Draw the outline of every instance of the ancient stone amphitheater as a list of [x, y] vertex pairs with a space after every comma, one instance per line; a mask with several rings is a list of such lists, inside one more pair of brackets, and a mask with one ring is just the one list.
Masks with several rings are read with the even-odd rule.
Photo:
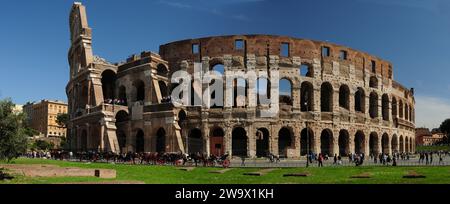
[[[69, 100], [70, 123], [68, 129], [72, 149], [123, 152], [200, 152], [219, 155], [228, 153], [234, 156], [262, 157], [270, 153], [296, 159], [309, 151], [316, 153], [333, 154], [363, 153], [367, 155], [377, 153], [413, 152], [415, 148], [415, 105], [413, 89], [407, 89], [394, 80], [392, 64], [375, 56], [346, 47], [324, 42], [280, 36], [260, 35], [244, 35], [224, 36], [185, 40], [162, 45], [158, 54], [150, 52], [133, 55], [124, 62], [112, 64], [92, 54], [92, 33], [87, 21], [85, 7], [77, 2], [72, 9], [70, 20], [72, 46], [69, 51], [70, 79], [66, 89]], [[194, 63], [201, 63], [204, 72], [214, 70], [224, 73], [235, 70], [260, 72], [279, 71], [280, 78], [279, 82], [284, 90], [282, 96], [271, 96], [260, 87], [254, 91], [255, 86], [273, 83], [272, 79], [259, 78], [257, 82], [247, 81], [224, 86], [224, 97], [237, 97], [236, 90], [240, 88], [246, 90], [239, 100], [215, 107], [191, 106], [175, 107], [167, 97], [178, 84], [172, 84], [170, 78], [174, 72], [181, 70], [194, 73]], [[269, 107], [259, 103], [255, 106], [249, 106], [249, 101], [256, 100], [258, 94], [266, 94], [270, 97], [280, 97], [279, 112], [275, 117], [261, 117], [261, 112]], [[209, 85], [193, 83], [192, 90], [196, 93], [206, 89]]]

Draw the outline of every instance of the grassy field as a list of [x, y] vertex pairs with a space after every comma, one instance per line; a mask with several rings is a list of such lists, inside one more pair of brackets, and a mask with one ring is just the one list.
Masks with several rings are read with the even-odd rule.
[[[246, 172], [254, 172], [261, 169], [247, 168], [235, 168], [223, 174], [213, 174], [209, 172], [218, 168], [198, 168], [188, 172], [177, 169], [173, 167], [159, 166], [148, 166], [108, 164], [94, 164], [54, 161], [52, 160], [41, 160], [19, 159], [14, 162], [16, 164], [54, 164], [64, 167], [97, 168], [115, 169], [117, 172], [117, 178], [113, 180], [83, 177], [69, 178], [33, 178], [18, 176], [14, 179], [10, 181], [0, 181], [0, 184], [13, 184], [17, 183], [36, 184], [49, 184], [83, 182], [116, 181], [142, 181], [148, 184], [400, 184], [404, 183], [443, 184], [450, 184], [450, 167], [339, 167], [317, 168], [289, 168], [277, 169], [263, 176], [247, 176], [242, 174]], [[401, 177], [411, 171], [413, 171], [426, 176], [426, 178], [406, 179]], [[307, 172], [311, 175], [307, 177], [283, 177], [283, 174], [290, 173], [301, 173]], [[352, 176], [357, 175], [367, 173], [371, 174], [372, 178], [349, 178]]]
[[416, 147], [416, 151], [450, 151], [450, 146], [446, 145], [442, 146], [418, 146]]

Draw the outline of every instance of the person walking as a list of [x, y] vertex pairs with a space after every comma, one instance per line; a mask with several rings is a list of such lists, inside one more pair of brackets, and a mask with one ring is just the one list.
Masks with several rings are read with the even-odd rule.
[[433, 152], [430, 152], [430, 165], [432, 165], [433, 161]]
[[321, 153], [320, 153], [318, 157], [318, 167], [323, 167], [323, 159], [324, 159]]
[[334, 160], [333, 164], [336, 165], [337, 163], [337, 154], [334, 155]]
[[427, 165], [429, 164], [429, 160], [428, 153], [425, 153], [426, 166]]

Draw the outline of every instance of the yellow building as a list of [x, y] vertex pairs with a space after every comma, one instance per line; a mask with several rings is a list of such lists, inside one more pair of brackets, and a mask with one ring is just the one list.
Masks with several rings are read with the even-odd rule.
[[67, 113], [67, 108], [68, 110], [67, 104], [61, 101], [42, 100], [40, 103], [36, 103], [26, 104], [23, 109], [26, 114], [27, 114], [28, 118], [29, 125], [38, 132], [46, 137], [66, 137], [66, 128], [62, 128], [58, 125], [56, 121], [59, 114]]

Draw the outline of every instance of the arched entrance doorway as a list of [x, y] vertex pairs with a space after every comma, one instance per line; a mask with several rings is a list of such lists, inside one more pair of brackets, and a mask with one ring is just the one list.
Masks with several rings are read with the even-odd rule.
[[164, 128], [160, 128], [157, 132], [156, 147], [156, 152], [158, 153], [162, 153], [166, 152], [166, 130], [165, 132]]
[[291, 131], [287, 128], [283, 128], [279, 131], [278, 138], [278, 142], [279, 156], [282, 157], [287, 157], [287, 150], [293, 145]]
[[356, 132], [354, 141], [355, 147], [355, 153], [357, 154], [361, 154], [365, 153], [365, 136], [363, 132], [361, 131], [357, 131], [357, 134]]
[[379, 145], [378, 142], [378, 134], [374, 132], [373, 131], [370, 135], [369, 142], [369, 153], [374, 156], [377, 156], [379, 154], [378, 145]]
[[382, 137], [382, 153], [387, 154], [391, 153], [389, 151], [389, 135], [388, 137], [387, 133], [384, 133]]
[[269, 131], [265, 128], [261, 128], [257, 130], [256, 137], [256, 156], [259, 157], [265, 157], [270, 153], [269, 150]]
[[213, 129], [210, 136], [210, 153], [217, 156], [221, 156], [224, 155], [225, 151], [225, 148], [223, 143], [224, 137], [224, 132], [222, 128], [218, 127], [217, 127]]
[[[307, 155], [309, 150], [309, 154], [310, 153], [314, 152], [314, 142], [315, 144], [314, 137], [314, 132], [309, 128], [304, 128], [301, 132], [301, 136], [300, 140], [301, 144], [301, 150], [300, 152], [301, 156]], [[308, 143], [309, 140], [309, 145]]]
[[134, 152], [138, 153], [141, 153], [145, 151], [145, 147], [144, 132], [140, 129], [139, 129], [136, 134], [136, 148], [135, 146], [136, 151]]
[[188, 152], [192, 154], [193, 153], [203, 153], [203, 139], [201, 130], [197, 128], [191, 130], [188, 136]]
[[391, 140], [391, 143], [392, 153], [399, 153], [399, 145], [398, 136], [394, 134]]
[[247, 155], [247, 140], [248, 140], [245, 129], [241, 127], [236, 127], [232, 132], [232, 155], [235, 156], [239, 156], [246, 157]]
[[338, 143], [339, 149], [339, 155], [341, 156], [345, 156], [349, 154], [350, 152], [350, 142], [349, 135], [348, 131], [343, 129], [344, 130], [340, 130], [339, 135]]
[[87, 151], [88, 149], [88, 138], [87, 131], [85, 130], [83, 130], [81, 135], [80, 144], [81, 142], [80, 149], [83, 151]]
[[333, 153], [333, 135], [331, 130], [327, 129], [326, 129], [322, 131], [321, 136], [321, 152], [323, 155], [327, 155], [332, 156], [331, 154]]

